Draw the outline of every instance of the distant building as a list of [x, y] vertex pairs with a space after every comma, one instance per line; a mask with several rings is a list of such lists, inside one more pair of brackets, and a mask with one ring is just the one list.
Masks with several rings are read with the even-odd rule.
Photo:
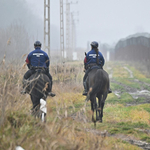
[[117, 60], [127, 60], [131, 61], [129, 60], [136, 61], [145, 61], [149, 60], [150, 56], [150, 34], [148, 33], [136, 33], [138, 34], [131, 35], [126, 38], [122, 39], [116, 44], [115, 48], [114, 59]]

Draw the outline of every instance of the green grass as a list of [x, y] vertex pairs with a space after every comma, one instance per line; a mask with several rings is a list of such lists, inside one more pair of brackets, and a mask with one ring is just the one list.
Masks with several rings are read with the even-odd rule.
[[134, 88], [140, 90], [141, 88], [141, 87], [140, 83], [134, 82], [129, 78], [116, 78], [115, 80], [123, 84], [132, 88]]
[[136, 129], [145, 129], [150, 130], [150, 126], [149, 122], [150, 118], [150, 112], [149, 114], [150, 108], [149, 104], [144, 104], [136, 106], [124, 107], [124, 106], [120, 104], [116, 104], [112, 105], [109, 103], [108, 103], [105, 108], [104, 111], [104, 123], [100, 125], [96, 126], [100, 129], [105, 129], [106, 130], [111, 134], [118, 134], [131, 135], [140, 140], [144, 140], [144, 138], [146, 142], [149, 142], [149, 139], [147, 133], [141, 131]]
[[117, 90], [121, 92], [125, 92], [125, 88], [123, 86], [116, 83], [110, 83], [110, 86], [113, 91]]

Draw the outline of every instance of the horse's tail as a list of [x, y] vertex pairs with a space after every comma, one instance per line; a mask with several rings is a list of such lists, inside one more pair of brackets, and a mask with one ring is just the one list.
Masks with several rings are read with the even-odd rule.
[[99, 92], [102, 88], [104, 76], [103, 70], [102, 69], [98, 69], [95, 75], [95, 82], [92, 88], [92, 90], [90, 94], [95, 94]]

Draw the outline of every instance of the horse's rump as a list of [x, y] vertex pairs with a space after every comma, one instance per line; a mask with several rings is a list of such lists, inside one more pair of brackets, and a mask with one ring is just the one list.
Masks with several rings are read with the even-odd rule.
[[[42, 97], [44, 93], [45, 92], [47, 92], [50, 87], [51, 89], [50, 85], [50, 81], [51, 82], [46, 74], [41, 72], [41, 73], [36, 72], [35, 74], [34, 72], [34, 74], [30, 76], [29, 80], [29, 84], [28, 88], [30, 92], [30, 96], [32, 94], [38, 97]], [[46, 91], [44, 91], [45, 89]]]
[[88, 77], [89, 79], [88, 83], [89, 81], [89, 89], [91, 88], [92, 90], [90, 94], [94, 94], [98, 93], [103, 94], [107, 91], [109, 90], [109, 77], [107, 73], [107, 72], [102, 69], [94, 69], [89, 73]]

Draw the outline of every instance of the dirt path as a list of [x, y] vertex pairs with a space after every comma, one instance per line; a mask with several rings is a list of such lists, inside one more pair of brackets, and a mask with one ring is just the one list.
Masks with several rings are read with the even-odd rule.
[[145, 141], [136, 140], [132, 137], [131, 136], [127, 136], [122, 134], [110, 135], [106, 130], [102, 131], [100, 131], [92, 129], [85, 129], [86, 132], [89, 132], [94, 134], [97, 135], [104, 137], [107, 136], [116, 137], [114, 138], [120, 139], [129, 143], [137, 146], [140, 147], [145, 150], [150, 150], [150, 143], [144, 142]]
[[[126, 106], [137, 105], [145, 103], [150, 103], [150, 91], [145, 89], [143, 85], [145, 85], [150, 86], [150, 84], [140, 81], [139, 80], [134, 78], [132, 71], [126, 67], [124, 67], [129, 73], [129, 77], [131, 82], [136, 82], [134, 83], [140, 84], [140, 90], [129, 86], [120, 82], [116, 81], [113, 77], [113, 74], [111, 70], [110, 79], [111, 83], [113, 83], [118, 84], [118, 85], [123, 87], [125, 91], [126, 92], [132, 96], [135, 100], [141, 97], [143, 98], [144, 97], [146, 99], [141, 102], [138, 102], [134, 101], [130, 103], [127, 103]], [[103, 137], [107, 136], [110, 137], [110, 136], [115, 138], [120, 139], [129, 143], [133, 145], [135, 145], [141, 148], [142, 149], [146, 150], [150, 150], [150, 143], [145, 142], [140, 140], [135, 139], [133, 136], [129, 136], [122, 134], [111, 134], [106, 131], [108, 130], [101, 131], [94, 129], [88, 129], [86, 128], [81, 130], [85, 130], [85, 132], [89, 132], [95, 135], [97, 135]], [[71, 115], [71, 117], [75, 120], [80, 122], [85, 123], [91, 122], [92, 121], [88, 118], [87, 117], [83, 110], [80, 111]], [[117, 90], [112, 92], [118, 97], [119, 99], [123, 93], [121, 90]], [[150, 134], [150, 130], [142, 129], [134, 129], [144, 133]]]
[[[110, 137], [114, 137], [115, 138], [120, 139], [129, 143], [133, 145], [135, 145], [145, 150], [150, 150], [150, 143], [145, 142], [140, 140], [136, 140], [133, 136], [129, 136], [122, 134], [111, 134], [107, 132], [107, 130], [102, 131], [95, 129], [88, 128], [84, 128], [80, 130], [84, 130], [85, 132], [89, 132], [95, 135], [101, 136], [102, 137], [106, 137], [106, 136]], [[91, 122], [89, 118], [88, 119], [85, 113], [83, 113], [85, 112], [81, 110], [79, 111], [78, 112], [71, 115], [70, 116], [73, 120], [83, 123], [87, 123]], [[147, 132], [145, 133], [150, 134], [150, 130], [140, 129], [136, 129], [134, 130], [138, 130], [144, 133]]]
[[125, 67], [123, 68], [125, 69], [129, 72], [130, 76], [129, 78], [134, 78], [133, 75], [133, 73], [129, 68]]
[[[150, 103], [150, 91], [146, 89], [145, 90], [145, 85], [149, 87], [150, 87], [150, 84], [145, 82], [139, 81], [138, 79], [134, 78], [133, 72], [128, 68], [126, 67], [122, 67], [125, 69], [129, 72], [129, 78], [132, 78], [128, 80], [131, 82], [132, 82], [136, 83], [140, 85], [140, 89], [138, 89], [134, 88], [122, 83], [115, 80], [116, 79], [111, 78], [110, 81], [112, 83], [118, 84], [118, 85], [123, 87], [125, 91], [133, 97], [134, 100], [135, 98], [135, 100], [141, 97], [146, 99], [142, 101], [144, 102], [133, 103], [131, 104], [126, 104], [130, 106], [131, 105], [137, 105], [145, 103]], [[112, 92], [115, 94], [118, 98], [120, 98], [122, 93], [124, 93], [120, 90], [116, 90]]]

